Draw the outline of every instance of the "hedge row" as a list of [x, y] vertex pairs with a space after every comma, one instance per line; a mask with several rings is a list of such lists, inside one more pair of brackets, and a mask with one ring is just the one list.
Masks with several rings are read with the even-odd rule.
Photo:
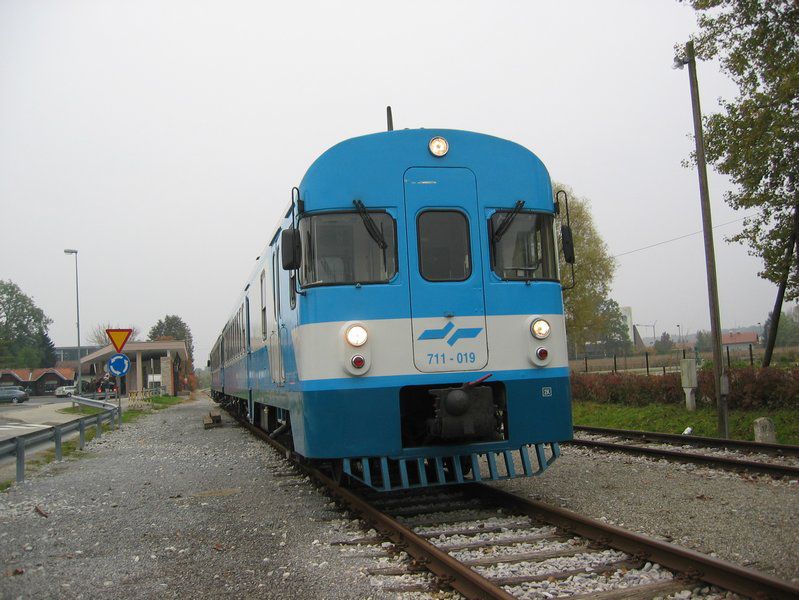
[[[573, 399], [605, 403], [616, 403], [641, 406], [654, 402], [684, 404], [684, 395], [679, 374], [671, 373], [665, 375], [651, 376], [624, 373], [584, 374], [572, 373], [571, 384]], [[733, 409], [756, 409], [799, 408], [799, 367], [788, 369], [744, 367], [729, 370], [730, 390], [728, 406]], [[712, 371], [700, 370], [698, 374], [699, 386], [697, 404], [714, 404], [714, 388]]]

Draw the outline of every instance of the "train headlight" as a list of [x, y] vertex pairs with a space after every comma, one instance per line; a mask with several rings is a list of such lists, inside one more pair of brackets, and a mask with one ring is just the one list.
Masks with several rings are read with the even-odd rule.
[[540, 319], [536, 319], [531, 325], [531, 331], [532, 335], [538, 339], [543, 339], [547, 338], [550, 334], [551, 329], [549, 324], [546, 320]]
[[353, 325], [347, 329], [345, 336], [348, 343], [355, 347], [359, 347], [366, 343], [368, 336], [366, 329], [359, 325]]
[[429, 143], [429, 150], [433, 155], [438, 157], [442, 157], [447, 154], [448, 150], [448, 143], [446, 139], [442, 137], [438, 136], [431, 139]]

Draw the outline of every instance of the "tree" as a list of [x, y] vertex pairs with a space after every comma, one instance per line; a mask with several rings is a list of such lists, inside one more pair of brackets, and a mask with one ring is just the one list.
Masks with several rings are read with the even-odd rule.
[[[799, 4], [794, 0], [686, 0], [698, 12], [699, 36], [696, 41], [697, 55], [704, 59], [719, 58], [722, 70], [738, 85], [738, 95], [733, 101], [721, 101], [721, 112], [706, 117], [704, 124], [707, 158], [719, 172], [729, 176], [737, 187], [724, 198], [735, 209], [756, 210], [756, 214], [745, 219], [743, 231], [729, 239], [748, 245], [750, 254], [762, 258], [764, 266], [759, 275], [777, 284], [778, 288], [769, 338], [775, 340], [783, 299], [794, 300], [799, 296], [799, 247], [796, 243], [799, 226], [799, 51]], [[767, 346], [764, 367], [770, 361], [771, 347]]]
[[[607, 337], [611, 312], [601, 310], [603, 305], [609, 301], [609, 292], [615, 268], [615, 262], [598, 232], [592, 218], [588, 200], [575, 196], [570, 187], [562, 184], [554, 183], [554, 193], [563, 190], [568, 194], [572, 230], [576, 256], [574, 288], [564, 291], [564, 307], [567, 332], [573, 355], [576, 348], [582, 348], [588, 343], [593, 343]], [[571, 267], [564, 262], [561, 253], [559, 253], [561, 279], [566, 285], [570, 284]], [[561, 218], [565, 220], [565, 206], [561, 206]]]
[[40, 331], [38, 343], [38, 348], [41, 353], [41, 367], [55, 367], [57, 361], [57, 357], [54, 344], [46, 331]]
[[655, 341], [654, 345], [655, 351], [659, 354], [666, 354], [670, 352], [674, 347], [674, 343], [670, 336], [667, 332], [663, 332], [659, 340]]
[[[107, 329], [116, 329], [123, 328], [118, 325], [113, 325], [109, 322], [101, 322], [94, 326], [88, 336], [88, 341], [92, 344], [98, 346], [106, 346], [111, 343], [106, 332]], [[138, 341], [140, 334], [139, 329], [135, 326], [125, 327], [133, 330], [128, 341]]]
[[600, 317], [604, 322], [603, 330], [600, 335], [599, 341], [607, 355], [620, 355], [630, 352], [631, 346], [631, 342], [627, 325], [623, 315], [617, 302], [613, 299], [607, 298], [600, 304], [599, 309]]
[[696, 344], [695, 344], [697, 352], [710, 352], [712, 349], [712, 336], [709, 331], [699, 330], [696, 335]]
[[[773, 346], [782, 347], [799, 345], [799, 305], [788, 312], [783, 312], [779, 320], [779, 324]], [[768, 318], [764, 326], [764, 345], [768, 344], [768, 337], [771, 331], [773, 313], [770, 313]]]
[[11, 281], [0, 280], [0, 361], [0, 366], [23, 367], [37, 368], [42, 362], [41, 334], [46, 332], [52, 320], [47, 317], [41, 309], [36, 306], [32, 298], [23, 293], [19, 287]]
[[149, 331], [148, 339], [152, 341], [168, 339], [177, 340], [186, 340], [189, 358], [193, 363], [193, 339], [188, 325], [177, 315], [167, 315], [162, 319], [160, 319]]

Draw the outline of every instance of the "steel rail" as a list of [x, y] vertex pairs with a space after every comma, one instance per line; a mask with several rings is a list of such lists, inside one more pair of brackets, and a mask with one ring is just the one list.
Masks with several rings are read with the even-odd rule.
[[799, 456], [799, 445], [793, 445], [757, 442], [746, 440], [732, 440], [720, 438], [698, 436], [636, 430], [632, 430], [584, 426], [573, 426], [574, 430], [592, 434], [625, 437], [632, 439], [673, 442], [697, 446], [727, 448], [740, 450], [748, 452], [759, 452], [782, 455], [792, 455]]
[[[730, 591], [756, 598], [793, 599], [799, 597], [799, 586], [783, 580], [684, 548], [664, 542], [583, 516], [563, 508], [520, 497], [484, 483], [469, 483], [456, 486], [476, 497], [490, 500], [492, 505], [504, 507], [629, 554], [634, 557], [653, 561], [686, 577], [686, 588], [694, 578]], [[413, 556], [416, 565], [422, 566], [435, 574], [440, 585], [448, 585], [471, 599], [497, 598], [508, 600], [514, 597], [408, 528], [374, 507], [368, 502], [304, 461], [303, 457], [286, 448], [263, 430], [253, 425], [232, 410], [228, 410], [229, 414], [252, 433], [269, 444], [297, 466], [300, 471], [316, 480], [357, 511], [382, 534], [393, 541], [396, 548]]]
[[576, 534], [638, 557], [644, 558], [692, 578], [699, 579], [727, 590], [754, 598], [795, 599], [799, 596], [799, 585], [688, 549], [619, 528], [609, 524], [583, 516], [566, 509], [521, 497], [486, 484], [466, 484], [465, 488], [478, 497], [488, 498], [494, 503], [564, 529]]
[[799, 467], [793, 466], [701, 454], [693, 452], [684, 452], [640, 446], [592, 440], [574, 439], [566, 443], [572, 445], [606, 450], [608, 451], [650, 456], [663, 459], [691, 463], [698, 463], [729, 470], [746, 470], [769, 474], [774, 476], [799, 477]]
[[514, 596], [494, 584], [394, 519], [373, 507], [366, 501], [347, 489], [342, 487], [324, 473], [305, 462], [301, 456], [289, 450], [262, 430], [229, 410], [229, 414], [252, 433], [269, 444], [296, 465], [302, 472], [325, 486], [328, 490], [362, 515], [363, 519], [374, 526], [377, 531], [392, 540], [397, 549], [407, 552], [417, 563], [435, 574], [440, 585], [448, 585], [470, 599], [484, 599], [513, 600]]

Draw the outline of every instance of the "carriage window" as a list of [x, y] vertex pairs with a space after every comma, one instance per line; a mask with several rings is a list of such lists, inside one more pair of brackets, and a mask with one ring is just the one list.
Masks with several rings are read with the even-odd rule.
[[260, 290], [261, 310], [260, 308], [261, 316], [261, 328], [262, 338], [266, 340], [267, 334], [267, 312], [266, 301], [267, 297], [266, 290], [266, 272], [264, 268], [260, 276]]
[[386, 212], [369, 212], [368, 219], [355, 212], [330, 213], [303, 217], [298, 223], [302, 242], [302, 265], [300, 269], [300, 282], [302, 286], [383, 283], [390, 281], [397, 272], [397, 245], [394, 219]]
[[511, 211], [497, 211], [491, 217], [489, 234], [491, 241], [492, 268], [499, 277], [508, 280], [557, 280], [556, 250], [555, 252], [553, 215], [544, 213], [522, 212], [513, 215]]
[[462, 281], [469, 278], [471, 269], [468, 223], [466, 216], [462, 212], [435, 210], [421, 213], [417, 220], [419, 248], [419, 265], [421, 276], [430, 281]]

